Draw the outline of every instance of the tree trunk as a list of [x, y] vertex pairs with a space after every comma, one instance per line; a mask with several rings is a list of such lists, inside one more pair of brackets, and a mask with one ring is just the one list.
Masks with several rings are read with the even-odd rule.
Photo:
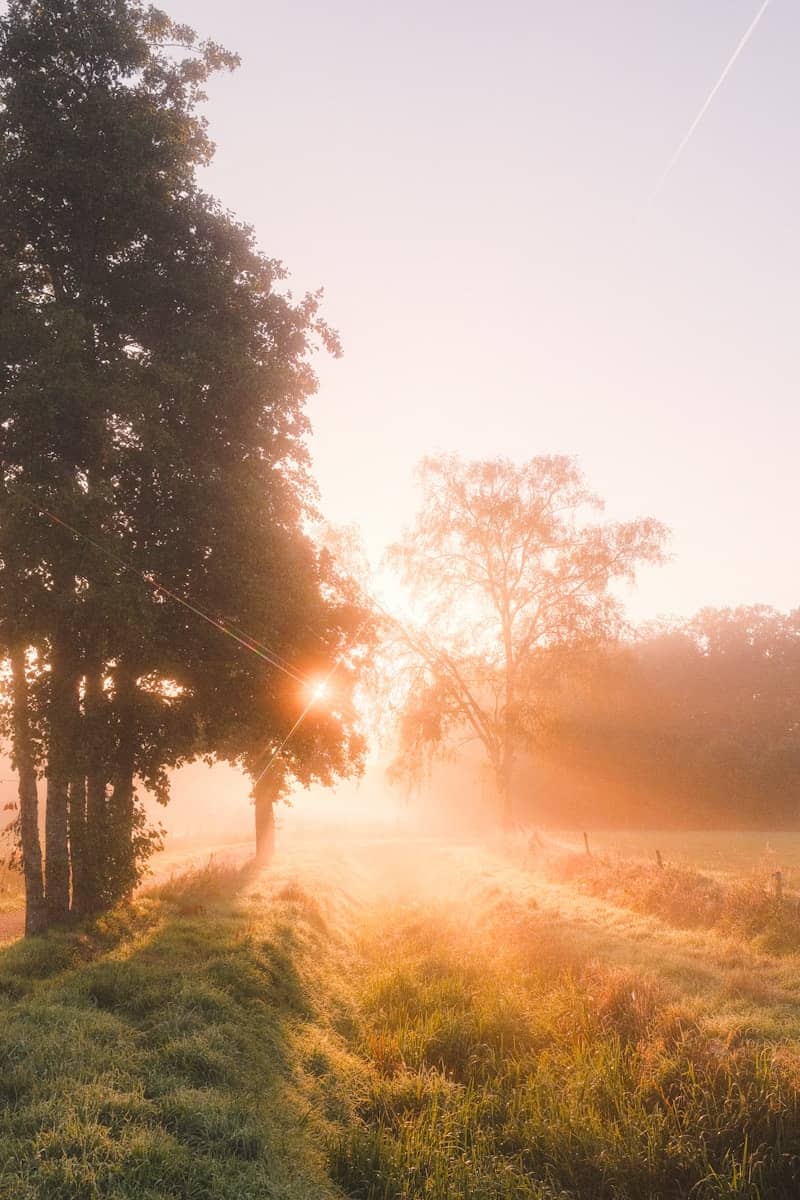
[[515, 714], [515, 695], [516, 673], [513, 640], [513, 621], [510, 608], [510, 600], [506, 577], [502, 580], [501, 611], [505, 664], [505, 704], [503, 716], [503, 735], [500, 788], [503, 807], [503, 826], [506, 831], [512, 830], [514, 817], [513, 809], [512, 781], [514, 757], [514, 734], [511, 727]]
[[10, 656], [12, 675], [13, 727], [12, 745], [14, 762], [19, 776], [20, 826], [20, 844], [26, 897], [25, 928], [26, 937], [43, 932], [47, 926], [47, 910], [45, 905], [41, 847], [38, 824], [38, 795], [35, 760], [31, 736], [27, 683], [25, 669], [25, 648], [20, 645], [13, 645]]
[[513, 791], [513, 763], [514, 759], [513, 748], [507, 743], [503, 751], [503, 756], [498, 777], [498, 786], [501, 796], [503, 829], [509, 831], [513, 828], [514, 818]]
[[86, 865], [88, 911], [95, 912], [102, 909], [109, 876], [112, 871], [111, 858], [110, 816], [107, 801], [107, 783], [104, 770], [99, 769], [96, 758], [87, 774], [86, 789], [87, 832], [86, 843], [87, 867]]
[[87, 915], [92, 910], [91, 897], [92, 893], [90, 877], [90, 856], [88, 848], [87, 805], [87, 785], [85, 775], [79, 774], [74, 776], [69, 789], [68, 826], [70, 853], [72, 869], [72, 898], [71, 911], [78, 916]]
[[76, 730], [77, 684], [77, 672], [70, 667], [68, 655], [57, 646], [54, 650], [51, 680], [51, 709], [49, 719], [49, 741], [47, 771], [47, 803], [45, 829], [46, 858], [45, 863], [45, 885], [47, 910], [51, 922], [64, 922], [68, 916], [70, 904], [70, 867], [68, 837], [68, 792], [73, 769], [74, 738]]
[[69, 911], [70, 895], [70, 867], [68, 849], [68, 775], [60, 765], [48, 768], [45, 832], [46, 860], [46, 901], [49, 920], [56, 923], [65, 921]]
[[273, 859], [275, 843], [275, 829], [274, 806], [279, 794], [280, 786], [275, 777], [271, 777], [269, 772], [254, 790], [255, 812], [256, 860], [259, 865], [266, 865]]
[[109, 803], [111, 859], [113, 876], [110, 880], [110, 897], [114, 900], [123, 898], [131, 893], [137, 881], [136, 848], [134, 844], [134, 783], [137, 745], [136, 690], [135, 677], [127, 667], [119, 666], [116, 679], [120, 728], [114, 771], [113, 791]]
[[95, 913], [103, 908], [112, 866], [110, 859], [109, 816], [107, 801], [107, 760], [109, 732], [104, 719], [104, 698], [102, 688], [101, 667], [95, 663], [89, 663], [86, 670], [85, 683], [85, 714], [83, 720], [84, 731], [82, 739], [85, 770], [84, 789], [85, 811], [85, 835], [80, 843], [71, 842], [73, 873], [73, 909], [82, 914]]
[[130, 895], [136, 885], [137, 873], [136, 848], [133, 841], [134, 823], [134, 752], [123, 747], [121, 751], [122, 760], [117, 763], [111, 801], [111, 817], [112, 876], [109, 880], [109, 893], [114, 901]]

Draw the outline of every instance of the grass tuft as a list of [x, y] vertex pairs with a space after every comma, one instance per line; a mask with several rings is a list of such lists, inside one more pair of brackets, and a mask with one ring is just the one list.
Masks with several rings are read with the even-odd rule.
[[563, 854], [545, 860], [544, 869], [550, 878], [569, 883], [586, 893], [640, 913], [655, 916], [678, 929], [707, 928], [735, 937], [752, 940], [768, 953], [800, 953], [800, 900], [794, 895], [776, 896], [770, 888], [770, 878], [753, 878], [742, 881], [722, 881], [690, 867], [667, 866], [663, 868], [635, 861], [615, 860], [578, 854]]
[[0, 1001], [0, 1195], [20, 1200], [190, 1200], [239, 1200], [267, 1196], [291, 1200], [321, 1200], [334, 1194], [319, 1153], [309, 1138], [295, 1045], [300, 1014], [311, 1008], [305, 994], [318, 988], [316, 981], [324, 965], [300, 923], [289, 939], [285, 922], [298, 898], [275, 900], [269, 893], [242, 916], [237, 894], [250, 881], [249, 873], [211, 865], [199, 872], [174, 879], [139, 904], [118, 910], [90, 929], [68, 931], [13, 946], [0, 954], [0, 977], [6, 985]]
[[[372, 1070], [370, 1086], [358, 1108], [358, 1121], [330, 1140], [329, 1169], [347, 1195], [362, 1200], [453, 1200], [457, 1197], [545, 1200], [566, 1197], [600, 1200], [795, 1196], [800, 1158], [800, 1071], [795, 1056], [782, 1057], [772, 1047], [748, 1039], [723, 1041], [663, 984], [639, 971], [603, 964], [574, 948], [559, 946], [549, 917], [508, 907], [505, 937], [491, 941], [455, 926], [441, 913], [423, 922], [415, 912], [390, 934], [383, 925], [368, 950], [374, 965], [363, 991], [363, 1028], [355, 1049]], [[391, 944], [393, 968], [381, 965], [382, 949]], [[537, 957], [536, 923], [542, 936]], [[497, 906], [490, 919], [497, 930]]]

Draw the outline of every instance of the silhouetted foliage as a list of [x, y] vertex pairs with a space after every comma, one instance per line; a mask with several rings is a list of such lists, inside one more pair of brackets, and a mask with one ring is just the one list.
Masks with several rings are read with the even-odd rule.
[[558, 716], [536, 762], [521, 767], [521, 793], [525, 807], [535, 819], [568, 824], [585, 821], [620, 827], [652, 826], [796, 828], [800, 810], [800, 609], [786, 615], [764, 606], [722, 610], [705, 609], [688, 622], [646, 627], [633, 640], [584, 657], [562, 676], [551, 701]]
[[[47, 776], [45, 899], [51, 919], [108, 905], [131, 888], [154, 841], [134, 792], [137, 778], [166, 800], [169, 769], [198, 754], [217, 755], [259, 771], [305, 704], [301, 681], [366, 636], [362, 612], [329, 556], [318, 552], [304, 531], [315, 512], [315, 490], [308, 472], [306, 400], [317, 385], [307, 359], [315, 343], [337, 353], [337, 339], [318, 316], [318, 297], [291, 300], [281, 264], [258, 253], [251, 234], [199, 188], [194, 172], [213, 151], [196, 107], [209, 74], [236, 66], [236, 57], [135, 0], [12, 0], [0, 24], [0, 615], [3, 645], [29, 668], [17, 681], [12, 719], [17, 766], [29, 761]], [[357, 768], [363, 744], [343, 703], [334, 710], [314, 712], [281, 754], [285, 778], [325, 779]], [[23, 808], [34, 831], [36, 797], [28, 769]], [[352, 661], [339, 672], [339, 688], [347, 694], [356, 671]], [[167, 589], [186, 598], [218, 627], [168, 597]], [[271, 647], [270, 657], [224, 633]], [[292, 680], [272, 664], [292, 662]], [[22, 857], [35, 870], [33, 846]]]

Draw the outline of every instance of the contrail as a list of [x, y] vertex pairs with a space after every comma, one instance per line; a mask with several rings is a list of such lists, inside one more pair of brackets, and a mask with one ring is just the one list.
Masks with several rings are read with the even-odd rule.
[[652, 203], [657, 197], [667, 179], [711, 104], [713, 100], [762, 18], [771, 0], [764, 0], [756, 15], [739, 42], [721, 74], [671, 158], [649, 198], [648, 203]]

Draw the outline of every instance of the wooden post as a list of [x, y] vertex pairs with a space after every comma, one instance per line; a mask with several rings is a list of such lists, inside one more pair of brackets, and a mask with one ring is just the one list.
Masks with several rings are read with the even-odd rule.
[[583, 837], [585, 847], [585, 851], [587, 855], [591, 856], [591, 852], [589, 844], [588, 835], [585, 831]]
[[783, 898], [783, 883], [781, 870], [774, 871], [775, 897], [778, 902], [781, 902]]
[[655, 853], [656, 855], [656, 859], [658, 867], [663, 870], [664, 868], [664, 864], [660, 850], [656, 849]]

